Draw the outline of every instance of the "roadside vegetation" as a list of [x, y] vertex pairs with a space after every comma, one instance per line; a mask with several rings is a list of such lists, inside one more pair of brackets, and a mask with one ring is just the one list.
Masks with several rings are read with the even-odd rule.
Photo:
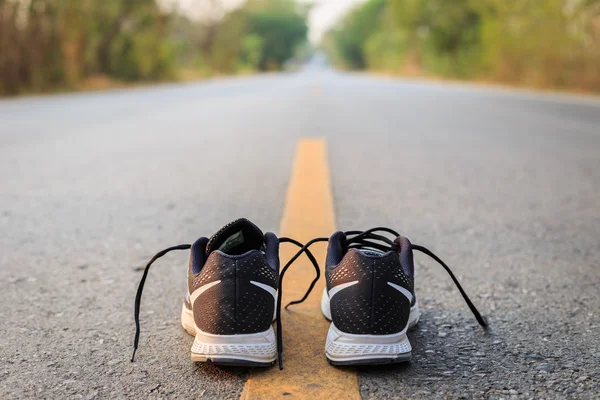
[[117, 85], [121, 83], [167, 81], [206, 76], [282, 69], [284, 65], [306, 41], [307, 27], [307, 10], [291, 0], [249, 0], [236, 9], [226, 9], [220, 0], [202, 0], [202, 17], [194, 18], [170, 6], [168, 1], [138, 0], [0, 0], [0, 95], [57, 91]]
[[334, 63], [341, 67], [354, 70], [371, 70], [398, 74], [488, 81], [536, 87], [600, 92], [600, 0], [368, 0], [346, 15], [340, 23], [326, 34], [324, 45]]

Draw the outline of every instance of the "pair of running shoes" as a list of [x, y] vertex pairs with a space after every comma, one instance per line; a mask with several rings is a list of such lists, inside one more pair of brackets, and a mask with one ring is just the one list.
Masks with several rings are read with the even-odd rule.
[[[423, 246], [415, 245], [392, 229], [380, 227], [364, 231], [335, 232], [330, 238], [316, 238], [304, 244], [290, 238], [279, 237], [269, 232], [264, 234], [256, 225], [243, 217], [226, 225], [209, 238], [201, 237], [192, 244], [184, 244], [168, 248], [155, 255], [146, 266], [137, 291], [134, 314], [136, 327], [132, 362], [139, 344], [140, 330], [139, 314], [143, 289], [150, 267], [157, 259], [174, 250], [190, 250], [188, 288], [181, 311], [181, 324], [188, 333], [195, 337], [191, 350], [192, 361], [241, 366], [272, 366], [278, 358], [281, 369], [283, 346], [281, 316], [282, 285], [285, 272], [301, 254], [306, 253], [316, 271], [316, 275], [303, 298], [287, 305], [299, 304], [306, 299], [320, 276], [320, 268], [309, 248], [313, 243], [329, 241], [325, 269], [326, 286], [322, 294], [321, 309], [323, 314], [331, 323], [326, 340], [325, 355], [332, 365], [356, 365], [404, 362], [411, 359], [412, 348], [406, 333], [418, 323], [420, 315], [414, 288], [414, 274], [413, 251], [422, 252], [437, 261], [449, 274], [480, 325], [486, 329], [488, 323], [475, 307], [447, 265], [438, 257]], [[284, 267], [280, 269], [279, 248], [280, 243], [291, 243], [301, 248]], [[277, 334], [271, 326], [276, 320]]]

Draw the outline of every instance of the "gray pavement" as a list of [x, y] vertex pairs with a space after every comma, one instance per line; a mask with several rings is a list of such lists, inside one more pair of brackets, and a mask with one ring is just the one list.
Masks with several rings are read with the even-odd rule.
[[338, 225], [342, 229], [362, 229], [387, 224], [441, 256], [454, 270], [469, 294], [490, 320], [490, 333], [483, 334], [442, 268], [417, 254], [417, 292], [425, 315], [411, 337], [415, 357], [409, 365], [358, 368], [361, 393], [364, 398], [600, 398], [600, 100], [594, 99], [380, 78], [316, 70], [306, 72], [117, 91], [0, 101], [0, 360], [0, 398], [238, 398], [248, 370], [194, 364], [188, 359], [192, 339], [181, 330], [178, 320], [186, 277], [186, 253], [170, 255], [152, 269], [144, 295], [141, 345], [136, 363], [128, 362], [133, 335], [132, 302], [143, 264], [158, 250], [206, 235], [237, 216], [247, 216], [266, 230], [278, 229], [296, 141], [303, 136], [327, 137]]

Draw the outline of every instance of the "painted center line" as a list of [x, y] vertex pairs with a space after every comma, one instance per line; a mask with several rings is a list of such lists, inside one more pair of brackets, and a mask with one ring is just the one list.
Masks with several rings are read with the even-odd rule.
[[[353, 370], [333, 367], [326, 361], [324, 349], [329, 323], [320, 312], [320, 299], [325, 283], [323, 270], [321, 278], [306, 301], [282, 312], [284, 345], [283, 352], [284, 370], [280, 371], [277, 366], [266, 369], [256, 369], [252, 371], [241, 395], [243, 399], [288, 398], [333, 399], [360, 399], [357, 376]], [[279, 235], [291, 237], [305, 243], [315, 237], [331, 235], [336, 229], [333, 200], [325, 139], [304, 139], [299, 141], [289, 185]], [[314, 277], [314, 270], [307, 257], [303, 255], [286, 273], [284, 281], [284, 295], [282, 305], [301, 298]], [[283, 244], [280, 251], [282, 267], [298, 250], [294, 246]], [[322, 243], [311, 246], [311, 251], [322, 266], [326, 256], [326, 244]]]

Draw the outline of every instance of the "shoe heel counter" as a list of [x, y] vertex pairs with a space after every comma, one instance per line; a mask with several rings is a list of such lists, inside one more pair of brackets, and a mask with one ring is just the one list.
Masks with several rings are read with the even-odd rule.
[[412, 279], [408, 277], [403, 273], [399, 258], [397, 254], [391, 253], [378, 260], [374, 269], [372, 313], [372, 334], [383, 335], [393, 334], [404, 330], [407, 328], [410, 316], [411, 302], [413, 296]]
[[275, 307], [276, 291], [278, 281], [277, 274], [268, 264], [263, 253], [257, 251], [237, 260], [236, 265], [236, 334], [249, 334], [263, 332], [267, 330], [272, 324]]
[[[191, 305], [193, 309], [194, 322], [197, 328], [203, 332], [219, 335], [235, 335], [236, 321], [236, 261], [214, 251], [209, 256], [199, 274], [194, 275], [191, 271], [188, 279], [189, 291], [191, 295]], [[201, 291], [201, 295], [197, 295]]]
[[265, 332], [270, 326], [272, 322], [275, 304], [274, 300], [277, 275], [268, 265], [263, 255], [259, 252], [255, 252], [243, 257], [225, 255], [214, 251], [208, 258], [204, 267], [197, 276], [190, 275], [190, 292], [194, 293], [192, 289], [206, 287], [219, 280], [192, 303], [195, 324], [197, 328], [206, 333], [221, 335], [229, 335]]
[[337, 329], [347, 333], [354, 334], [385, 335], [400, 332], [406, 327], [410, 314], [410, 301], [400, 292], [389, 283], [395, 284], [398, 280], [395, 276], [400, 267], [398, 257], [393, 254], [382, 257], [370, 257], [357, 251], [348, 253], [341, 264], [335, 268], [331, 275], [329, 288], [358, 281], [357, 283], [346, 287], [330, 297], [330, 306], [332, 321]]
[[358, 252], [351, 249], [344, 257], [341, 262], [326, 274], [329, 293], [329, 305], [333, 324], [342, 332], [353, 334], [369, 334], [371, 330], [371, 324], [373, 273], [373, 267], [372, 262], [364, 257]]

